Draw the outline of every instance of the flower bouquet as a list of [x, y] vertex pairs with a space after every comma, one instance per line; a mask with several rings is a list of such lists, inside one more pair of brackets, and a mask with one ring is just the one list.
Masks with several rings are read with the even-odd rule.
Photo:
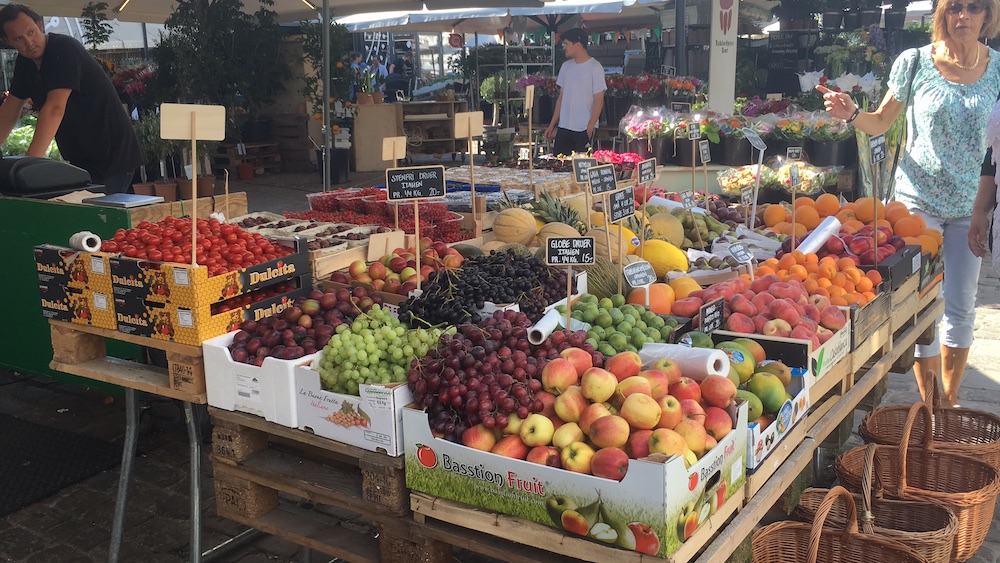
[[536, 94], [537, 95], [553, 97], [557, 94], [557, 87], [555, 78], [540, 72], [527, 75], [522, 77], [517, 80], [516, 85], [517, 89], [523, 93], [529, 85], [534, 85]]
[[605, 120], [608, 125], [617, 125], [621, 128], [621, 123], [623, 119], [629, 111], [631, 106], [632, 91], [636, 82], [636, 77], [619, 74], [610, 74], [605, 77], [607, 88], [605, 93], [604, 106]]
[[742, 189], [748, 187], [755, 187], [757, 180], [757, 176], [761, 173], [761, 186], [765, 186], [774, 182], [774, 171], [770, 168], [766, 166], [758, 168], [757, 164], [741, 166], [737, 168], [728, 168], [719, 172], [717, 176], [718, 181], [724, 194], [740, 196]]
[[693, 100], [704, 88], [705, 84], [699, 78], [692, 76], [671, 76], [663, 79], [663, 87], [666, 94], [671, 100], [689, 102]]
[[636, 98], [647, 101], [655, 99], [663, 94], [663, 89], [659, 77], [649, 73], [645, 72], [636, 78], [633, 89], [633, 93]]
[[719, 128], [723, 149], [722, 164], [737, 165], [751, 164], [752, 156], [751, 145], [746, 139], [743, 129], [749, 124], [743, 116], [719, 114], [713, 119]]

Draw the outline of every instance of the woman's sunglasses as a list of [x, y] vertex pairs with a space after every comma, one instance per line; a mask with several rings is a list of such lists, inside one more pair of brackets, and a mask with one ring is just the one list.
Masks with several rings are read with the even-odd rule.
[[953, 15], [959, 15], [963, 10], [972, 15], [977, 15], [983, 13], [986, 9], [986, 7], [980, 4], [972, 3], [964, 5], [957, 3], [947, 4], [945, 9], [946, 13]]

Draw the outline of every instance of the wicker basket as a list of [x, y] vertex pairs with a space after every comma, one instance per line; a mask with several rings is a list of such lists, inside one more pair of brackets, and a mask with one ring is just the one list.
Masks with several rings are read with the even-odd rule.
[[[985, 411], [963, 408], [941, 408], [937, 402], [938, 392], [936, 382], [932, 389], [933, 419], [933, 444], [936, 449], [942, 452], [968, 455], [990, 464], [1000, 472], [1000, 416]], [[865, 441], [885, 445], [896, 445], [900, 443], [901, 432], [909, 410], [908, 406], [890, 406], [876, 409], [865, 417], [859, 428], [859, 434]], [[923, 436], [925, 426], [922, 419], [915, 422], [914, 431]]]
[[[754, 534], [752, 542], [753, 563], [855, 563], [873, 561], [881, 563], [924, 562], [928, 561], [902, 543], [876, 535], [862, 534], [858, 529], [856, 505], [851, 494], [842, 487], [834, 487], [823, 499], [811, 524], [796, 522], [780, 522], [763, 527]], [[828, 528], [824, 526], [832, 508], [838, 499], [843, 501], [846, 508], [845, 526], [843, 531]]]
[[[855, 503], [861, 506], [861, 527], [864, 532], [878, 535], [903, 543], [931, 563], [950, 563], [958, 527], [956, 515], [946, 506], [929, 502], [882, 499], [872, 502], [872, 490], [878, 491], [878, 486], [872, 486], [876, 445], [870, 444], [866, 449], [865, 470], [867, 485], [863, 485], [865, 494], [854, 494]], [[811, 488], [803, 492], [792, 514], [794, 518], [811, 523], [829, 490]], [[835, 505], [827, 519], [827, 524], [843, 527], [847, 521], [845, 511], [840, 505]]]
[[[958, 520], [958, 531], [955, 541], [954, 560], [964, 561], [970, 558], [980, 547], [990, 527], [1000, 487], [1000, 478], [993, 466], [968, 456], [940, 451], [931, 443], [931, 433], [924, 433], [922, 448], [910, 448], [909, 442], [916, 417], [922, 411], [926, 428], [932, 427], [932, 412], [924, 402], [911, 405], [898, 446], [876, 445], [875, 460], [875, 474], [888, 497], [900, 500], [914, 500], [935, 502], [946, 506], [953, 510]], [[866, 447], [858, 447], [847, 452], [836, 460], [834, 466], [841, 483], [853, 491], [863, 491], [862, 480]]]

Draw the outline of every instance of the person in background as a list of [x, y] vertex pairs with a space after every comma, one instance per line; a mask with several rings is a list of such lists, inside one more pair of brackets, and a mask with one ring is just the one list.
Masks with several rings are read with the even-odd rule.
[[553, 153], [557, 155], [575, 152], [586, 152], [590, 146], [604, 103], [604, 94], [607, 89], [603, 67], [598, 61], [590, 56], [587, 50], [588, 34], [582, 28], [573, 28], [563, 33], [561, 38], [564, 52], [567, 59], [560, 68], [557, 83], [560, 89], [551, 121], [545, 132], [545, 139], [554, 140]]
[[363, 62], [361, 53], [357, 52], [353, 52], [350, 57], [351, 83], [349, 94], [351, 101], [356, 101], [356, 96], [358, 89], [358, 85], [362, 75], [367, 68], [367, 65]]
[[382, 83], [377, 90], [385, 93], [385, 80], [388, 76], [389, 72], [385, 64], [382, 63], [378, 53], [373, 53], [369, 61], [369, 66], [372, 70], [373, 77], [376, 81], [373, 86], [379, 82], [380, 78]]
[[[914, 112], [908, 122], [906, 154], [900, 160], [895, 179], [895, 197], [925, 220], [927, 226], [943, 232], [944, 280], [941, 287], [946, 307], [933, 344], [916, 346], [915, 374], [922, 397], [927, 398], [934, 374], [942, 374], [942, 406], [957, 406], [959, 390], [973, 338], [976, 299], [981, 259], [970, 247], [970, 228], [978, 192], [991, 179], [983, 177], [982, 160], [987, 149], [986, 124], [1000, 89], [1000, 53], [979, 42], [1000, 33], [1000, 0], [972, 0], [965, 3], [940, 0], [933, 14], [932, 44], [904, 51], [893, 64], [888, 81], [888, 91], [880, 106], [873, 112], [861, 111], [847, 94], [833, 92], [823, 86], [816, 87], [823, 93], [826, 111], [872, 136], [885, 133], [903, 110]], [[913, 66], [917, 69], [910, 84]]]
[[403, 51], [394, 61], [388, 70], [391, 72], [398, 69], [403, 76], [409, 78], [413, 76], [412, 52], [408, 51]]
[[386, 101], [390, 103], [400, 101], [398, 93], [402, 92], [402, 94], [405, 98], [409, 98], [412, 94], [410, 88], [411, 84], [409, 79], [403, 75], [401, 66], [397, 66], [387, 77], [385, 85], [385, 93]]
[[17, 123], [28, 100], [38, 111], [38, 118], [33, 138], [27, 152], [28, 156], [45, 157], [54, 138], [63, 158], [90, 173], [93, 182], [105, 185], [105, 193], [124, 193], [129, 189], [136, 170], [143, 162], [138, 140], [131, 122], [107, 73], [76, 39], [54, 33], [46, 35], [41, 16], [28, 6], [12, 3], [0, 8], [0, 31], [3, 41], [18, 51], [9, 94], [0, 109], [0, 144], [4, 143]]

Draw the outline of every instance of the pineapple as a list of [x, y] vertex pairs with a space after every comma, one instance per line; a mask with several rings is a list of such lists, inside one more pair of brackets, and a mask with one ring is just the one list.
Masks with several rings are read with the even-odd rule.
[[642, 224], [640, 228], [640, 221], [637, 214], [636, 216], [629, 217], [623, 221], [624, 227], [635, 233], [641, 241], [650, 240], [656, 238], [655, 234], [646, 221], [642, 221]]
[[580, 230], [582, 226], [579, 213], [565, 204], [542, 191], [539, 195], [539, 199], [529, 205], [528, 209], [534, 214], [537, 219], [545, 223], [549, 223], [558, 222], [573, 226]]

